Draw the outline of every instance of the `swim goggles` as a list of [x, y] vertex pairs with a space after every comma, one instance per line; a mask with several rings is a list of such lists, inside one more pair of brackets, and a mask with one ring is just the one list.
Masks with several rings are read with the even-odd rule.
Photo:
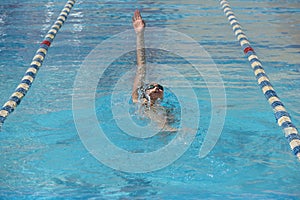
[[164, 90], [163, 86], [162, 86], [159, 84], [152, 84], [148, 85], [145, 89], [145, 92], [147, 90], [154, 89], [156, 87], [161, 90], [163, 91]]

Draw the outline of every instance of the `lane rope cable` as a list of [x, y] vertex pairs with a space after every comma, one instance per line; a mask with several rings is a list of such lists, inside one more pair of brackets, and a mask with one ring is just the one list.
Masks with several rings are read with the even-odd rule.
[[270, 82], [270, 81], [265, 72], [259, 59], [254, 50], [250, 45], [250, 43], [247, 38], [241, 27], [241, 26], [233, 12], [227, 0], [221, 0], [220, 4], [232, 28], [235, 35], [241, 46], [244, 53], [247, 57], [250, 64], [253, 70], [259, 85], [262, 91], [273, 110], [277, 123], [282, 129], [288, 141], [293, 154], [297, 156], [300, 161], [300, 137], [297, 129], [293, 123], [292, 124], [291, 118], [285, 107], [279, 98], [273, 87]]
[[20, 83], [15, 90], [15, 92], [10, 96], [8, 101], [4, 104], [0, 111], [0, 131], [3, 124], [6, 119], [15, 109], [20, 103], [23, 97], [25, 96], [32, 84], [40, 67], [41, 67], [47, 53], [48, 49], [53, 41], [57, 33], [62, 26], [66, 20], [72, 8], [75, 3], [75, 0], [68, 0], [58, 17], [56, 21], [48, 32], [43, 41], [41, 42], [40, 47], [33, 58], [29, 68], [27, 70]]

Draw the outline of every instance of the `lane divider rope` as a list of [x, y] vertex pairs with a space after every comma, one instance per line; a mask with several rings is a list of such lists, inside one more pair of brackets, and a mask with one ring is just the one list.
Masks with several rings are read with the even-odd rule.
[[253, 70], [259, 85], [261, 87], [262, 91], [273, 110], [277, 123], [282, 129], [289, 143], [290, 147], [292, 151], [298, 158], [300, 161], [300, 137], [297, 129], [293, 123], [290, 116], [285, 107], [279, 98], [273, 87], [262, 66], [261, 62], [255, 52], [247, 38], [247, 37], [243, 31], [241, 26], [233, 12], [227, 0], [221, 0], [220, 4], [232, 28], [235, 35], [241, 46], [244, 53], [247, 57]]
[[20, 103], [22, 99], [26, 94], [31, 86], [35, 78], [38, 71], [42, 65], [43, 62], [47, 53], [48, 49], [53, 41], [57, 33], [62, 26], [66, 20], [72, 8], [75, 3], [75, 0], [68, 0], [56, 21], [52, 26], [45, 37], [43, 41], [41, 42], [40, 47], [33, 58], [30, 66], [25, 73], [20, 83], [15, 90], [15, 92], [11, 95], [9, 99], [3, 106], [0, 111], [0, 131], [4, 122], [7, 118], [15, 109]]

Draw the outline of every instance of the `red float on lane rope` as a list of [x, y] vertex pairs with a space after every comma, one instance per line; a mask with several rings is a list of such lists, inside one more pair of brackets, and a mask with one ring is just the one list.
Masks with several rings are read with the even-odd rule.
[[249, 46], [250, 47], [246, 47], [244, 50], [245, 55], [246, 54], [250, 51], [254, 52], [254, 49], [253, 48]]
[[48, 46], [49, 48], [51, 44], [51, 42], [47, 40], [44, 40], [44, 42], [43, 40], [41, 44], [44, 44]]

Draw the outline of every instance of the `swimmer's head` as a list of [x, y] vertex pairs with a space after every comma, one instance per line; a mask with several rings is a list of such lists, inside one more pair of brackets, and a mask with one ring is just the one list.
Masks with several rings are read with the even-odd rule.
[[149, 98], [150, 96], [151, 101], [155, 102], [155, 101], [159, 99], [163, 99], [164, 94], [164, 90], [163, 86], [159, 85], [161, 84], [156, 83], [152, 83], [147, 85], [146, 86], [144, 90], [145, 96], [146, 94]]

